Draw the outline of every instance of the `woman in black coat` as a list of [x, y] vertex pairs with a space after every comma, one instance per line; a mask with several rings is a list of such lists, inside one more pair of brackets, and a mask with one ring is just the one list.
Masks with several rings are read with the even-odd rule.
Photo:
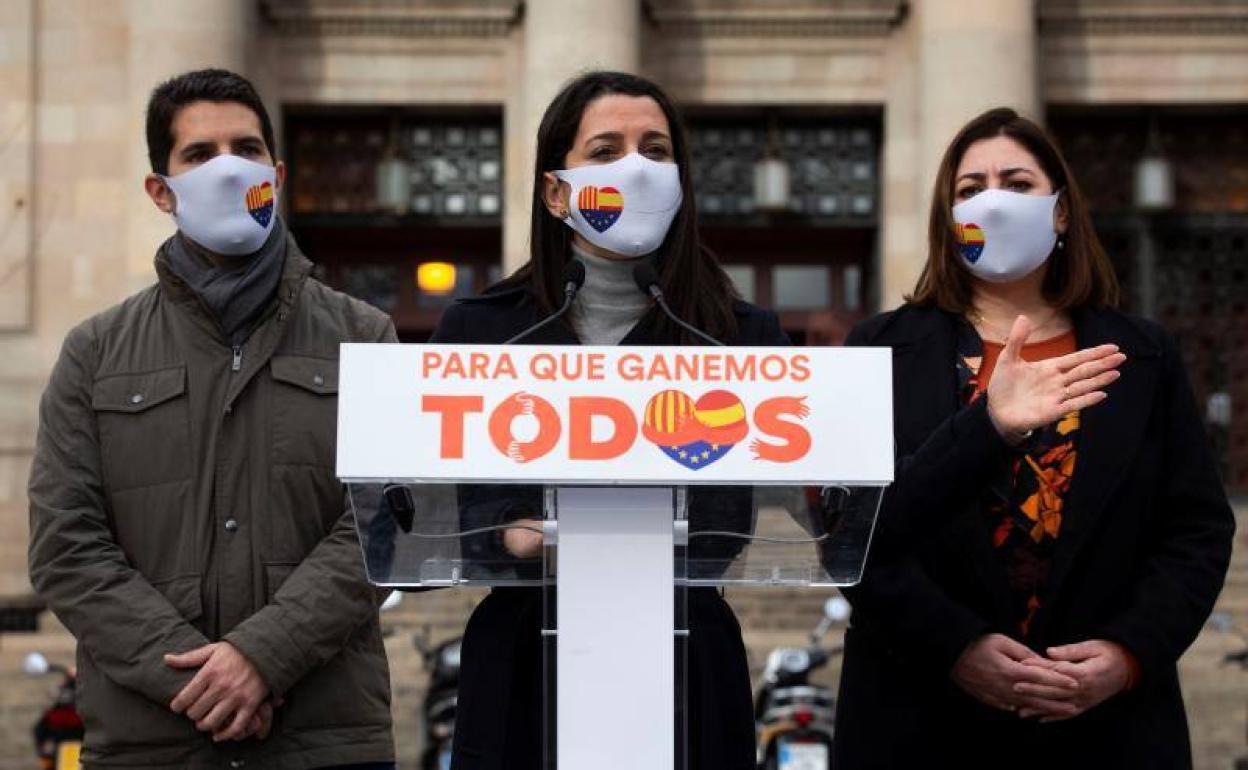
[[1175, 342], [1159, 325], [1115, 311], [1116, 283], [1070, 171], [1045, 131], [1006, 108], [979, 115], [957, 135], [942, 162], [933, 197], [929, 259], [915, 292], [901, 308], [865, 322], [852, 331], [848, 344], [892, 347], [898, 464], [895, 483], [886, 494], [863, 581], [849, 592], [854, 611], [847, 637], [838, 711], [836, 751], [838, 769], [952, 766], [1181, 768], [1191, 766], [1189, 738], [1175, 664], [1211, 612], [1228, 566], [1234, 525]]
[[[479, 297], [458, 302], [446, 311], [431, 342], [501, 344], [548, 316], [564, 299], [564, 267], [575, 258], [586, 267], [586, 280], [569, 315], [521, 339], [520, 344], [544, 345], [607, 344], [634, 345], [698, 344], [666, 318], [632, 282], [632, 269], [639, 259], [651, 262], [675, 314], [730, 345], [788, 345], [775, 315], [736, 299], [728, 278], [713, 257], [699, 246], [684, 132], [669, 100], [654, 84], [629, 74], [596, 72], [575, 79], [551, 102], [539, 130], [535, 174], [530, 261], [512, 276]], [[464, 634], [453, 765], [456, 770], [534, 770], [541, 766], [543, 730], [542, 600], [539, 588], [495, 588], [475, 610]], [[752, 770], [754, 763], [754, 728], [746, 658], [737, 619], [714, 589], [688, 590], [688, 766], [696, 770]], [[460, 491], [461, 524], [465, 529], [508, 523], [534, 522], [542, 517], [541, 489], [534, 486], [465, 485]], [[540, 534], [517, 527], [463, 542], [465, 558], [498, 570], [532, 571], [540, 554]], [[747, 490], [699, 487], [690, 491], [691, 529], [750, 531], [754, 506]], [[706, 537], [691, 540], [689, 558], [728, 560], [740, 549], [743, 541]], [[587, 168], [599, 196], [574, 194]], [[621, 196], [624, 212], [613, 220], [609, 190]], [[650, 218], [627, 220], [630, 204]], [[615, 746], [604, 751], [628, 751], [628, 746]]]

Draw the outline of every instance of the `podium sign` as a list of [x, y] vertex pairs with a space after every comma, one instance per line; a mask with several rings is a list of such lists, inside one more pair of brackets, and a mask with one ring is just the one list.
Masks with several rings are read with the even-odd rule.
[[[849, 585], [859, 580], [883, 491], [893, 479], [891, 354], [887, 349], [428, 345], [344, 344], [340, 354], [337, 473], [347, 486], [369, 578], [374, 584], [401, 587], [489, 585], [541, 592], [543, 767], [549, 770], [685, 770], [689, 760], [687, 674], [691, 625], [689, 591], [728, 585]], [[508, 544], [508, 530], [529, 530], [527, 548]]]
[[816, 484], [832, 479], [848, 485], [885, 485], [893, 479], [891, 356], [885, 348], [750, 348], [344, 344], [340, 360], [338, 476], [346, 481], [445, 481], [499, 483], [674, 485], [719, 484]]

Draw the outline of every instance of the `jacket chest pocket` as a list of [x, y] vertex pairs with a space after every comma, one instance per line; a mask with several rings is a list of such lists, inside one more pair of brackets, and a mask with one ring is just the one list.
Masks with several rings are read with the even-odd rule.
[[96, 413], [104, 474], [109, 487], [114, 491], [188, 479], [191, 468], [190, 428], [185, 366], [178, 366], [149, 372], [108, 375], [95, 382], [92, 394], [92, 406]]
[[338, 378], [338, 360], [303, 356], [273, 356], [270, 362], [272, 382], [272, 444], [274, 464], [314, 465], [331, 469], [335, 467]]

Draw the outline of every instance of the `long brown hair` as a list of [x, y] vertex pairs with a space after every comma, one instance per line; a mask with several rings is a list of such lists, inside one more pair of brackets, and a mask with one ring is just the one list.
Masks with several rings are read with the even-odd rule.
[[935, 305], [949, 312], [964, 314], [973, 308], [973, 276], [960, 259], [952, 211], [956, 173], [966, 151], [974, 142], [997, 136], [1007, 136], [1026, 148], [1036, 159], [1052, 184], [1054, 191], [1061, 191], [1068, 216], [1064, 247], [1055, 248], [1049, 258], [1042, 290], [1047, 301], [1063, 311], [1084, 306], [1116, 306], [1119, 295], [1118, 283], [1111, 264], [1095, 232], [1086, 202], [1055, 142], [1042, 127], [1007, 108], [996, 108], [983, 113], [966, 124], [957, 134], [943, 156], [934, 185], [929, 222], [929, 245], [928, 258], [913, 292], [905, 298], [907, 302], [920, 305]]
[[[534, 167], [529, 261], [499, 285], [505, 287], [526, 286], [534, 295], [541, 310], [549, 312], [563, 300], [562, 271], [571, 254], [572, 230], [549, 214], [544, 202], [544, 173], [562, 168], [576, 136], [584, 110], [598, 97], [611, 94], [653, 98], [667, 118], [672, 142], [673, 158], [679, 169], [683, 202], [658, 251], [656, 266], [661, 286], [671, 308], [681, 318], [721, 340], [726, 340], [737, 332], [732, 303], [736, 296], [732, 283], [714, 255], [700, 243], [686, 131], [673, 103], [658, 85], [642, 77], [620, 72], [594, 71], [579, 76], [566, 85], [547, 108], [538, 130], [536, 159]], [[676, 337], [686, 344], [699, 344], [698, 340], [679, 329], [662, 315], [657, 322], [660, 335]]]

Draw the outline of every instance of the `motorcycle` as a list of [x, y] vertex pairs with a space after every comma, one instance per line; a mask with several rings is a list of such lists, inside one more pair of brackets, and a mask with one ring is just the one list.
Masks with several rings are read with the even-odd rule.
[[451, 764], [452, 746], [456, 717], [460, 664], [461, 638], [453, 638], [431, 648], [428, 641], [429, 632], [428, 629], [414, 637], [414, 644], [423, 657], [425, 669], [430, 671], [430, 681], [422, 706], [424, 722], [425, 746], [420, 762], [420, 770], [449, 770]]
[[755, 715], [757, 727], [757, 765], [760, 770], [830, 770], [832, 763], [832, 749], [835, 701], [832, 691], [826, 687], [809, 683], [811, 673], [826, 664], [843, 649], [838, 646], [830, 649], [822, 646], [822, 639], [833, 623], [845, 622], [849, 615], [849, 604], [839, 596], [827, 600], [822, 617], [810, 637], [810, 646], [803, 648], [777, 648], [769, 654], [755, 702]]
[[81, 749], [84, 732], [83, 723], [76, 710], [76, 675], [70, 668], [50, 662], [42, 653], [32, 652], [24, 659], [23, 668], [28, 675], [39, 677], [52, 673], [59, 674], [62, 678], [56, 692], [53, 704], [42, 713], [33, 730], [35, 748], [41, 770], [79, 770]]

